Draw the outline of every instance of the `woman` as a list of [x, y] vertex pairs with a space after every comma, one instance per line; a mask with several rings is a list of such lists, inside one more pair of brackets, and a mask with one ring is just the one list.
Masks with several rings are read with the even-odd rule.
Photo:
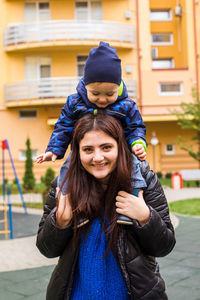
[[[47, 291], [47, 300], [85, 299], [126, 300], [130, 299], [139, 300], [162, 300], [167, 299], [164, 282], [159, 273], [159, 267], [154, 257], [167, 255], [172, 249], [175, 243], [174, 231], [169, 216], [168, 206], [164, 193], [155, 173], [149, 170], [149, 164], [145, 161], [140, 163], [141, 172], [146, 182], [147, 186], [137, 197], [132, 194], [134, 185], [130, 178], [133, 173], [131, 154], [126, 143], [121, 125], [112, 117], [98, 112], [96, 116], [88, 114], [78, 120], [73, 134], [72, 155], [69, 169], [66, 175], [67, 187], [62, 187], [62, 192], [56, 204], [55, 195], [56, 182], [52, 183], [52, 188], [46, 200], [43, 216], [39, 225], [37, 240], [37, 246], [43, 255], [50, 258], [60, 256], [59, 261], [52, 275]], [[117, 224], [117, 214], [122, 214], [133, 219], [132, 225], [123, 225]]]

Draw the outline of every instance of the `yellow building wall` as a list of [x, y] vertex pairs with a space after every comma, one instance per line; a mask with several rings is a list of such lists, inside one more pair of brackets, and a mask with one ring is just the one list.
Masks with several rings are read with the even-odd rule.
[[103, 18], [103, 20], [108, 21], [122, 22], [126, 22], [126, 24], [131, 23], [131, 20], [126, 20], [125, 17], [125, 11], [128, 10], [129, 6], [127, 1], [111, 0], [102, 0]]
[[[183, 16], [179, 22], [174, 16], [173, 22], [167, 24], [162, 22], [150, 22], [149, 17], [150, 8], [174, 8], [177, 3], [177, 0], [157, 0], [143, 1], [139, 0], [140, 48], [140, 53], [142, 76], [142, 99], [144, 116], [164, 116], [170, 114], [170, 109], [176, 107], [183, 101], [191, 101], [191, 89], [195, 82], [195, 69], [193, 23], [193, 11], [192, 0], [181, 0], [180, 2], [183, 7]], [[46, 46], [38, 44], [35, 49], [27, 48], [6, 53], [3, 48], [3, 34], [1, 30], [0, 35], [0, 129], [0, 139], [8, 138], [20, 179], [24, 176], [24, 162], [19, 162], [18, 158], [19, 150], [25, 149], [26, 137], [30, 136], [32, 149], [37, 149], [39, 153], [44, 152], [53, 128], [47, 125], [47, 119], [52, 118], [58, 118], [62, 106], [37, 107], [38, 115], [37, 120], [21, 121], [18, 117], [18, 108], [5, 110], [3, 90], [4, 84], [24, 80], [25, 68], [24, 62], [26, 56], [50, 56], [52, 63], [52, 77], [77, 76], [76, 55], [87, 55], [92, 47], [99, 42], [95, 40], [83, 42], [79, 41], [76, 45], [54, 45]], [[197, 168], [197, 163], [176, 145], [176, 156], [166, 156], [164, 152], [164, 144], [169, 143], [176, 143], [177, 135], [182, 134], [189, 142], [192, 132], [182, 132], [175, 122], [147, 122], [147, 140], [149, 144], [147, 152], [148, 159], [153, 168], [153, 152], [150, 143], [152, 131], [155, 131], [160, 142], [156, 149], [156, 171], [173, 172], [186, 168]], [[175, 56], [175, 68], [188, 68], [188, 70], [178, 71], [151, 71], [151, 32], [166, 32], [173, 30], [175, 45], [159, 48], [159, 58], [171, 55]], [[133, 31], [136, 35], [136, 5], [135, 0], [102, 0], [103, 16], [104, 21], [122, 22], [133, 27]], [[9, 23], [24, 22], [24, 1], [5, 1], [0, 1], [0, 11], [5, 12], [1, 15], [0, 22], [1, 28], [6, 28]], [[122, 61], [122, 72], [123, 78], [130, 78], [134, 80], [138, 78], [137, 45], [133, 48], [126, 49], [118, 42], [117, 47], [118, 54]], [[50, 0], [50, 12], [52, 20], [74, 20], [75, 0]], [[158, 82], [163, 81], [177, 81], [184, 82], [184, 95], [173, 97], [162, 97], [158, 95]], [[52, 166], [58, 172], [63, 160], [55, 163], [50, 162], [40, 165], [34, 164], [34, 171], [38, 182], [48, 166]], [[6, 177], [13, 178], [12, 168], [7, 155], [6, 160]], [[132, 74], [127, 74], [125, 68], [127, 64], [132, 66]], [[125, 11], [131, 11], [131, 20], [125, 18]], [[198, 17], [198, 31], [200, 35], [200, 22]], [[178, 33], [179, 24], [181, 29], [179, 42]]]
[[[31, 148], [38, 151], [38, 153], [44, 153], [50, 137], [52, 133], [52, 128], [47, 125], [47, 121], [49, 117], [53, 116], [58, 118], [61, 111], [61, 107], [53, 108], [44, 108], [32, 108], [37, 110], [37, 120], [20, 120], [19, 117], [18, 109], [12, 109], [8, 110], [0, 111], [1, 124], [0, 129], [0, 140], [8, 139], [9, 144], [10, 148], [14, 161], [18, 176], [21, 182], [24, 172], [24, 162], [19, 161], [19, 150], [26, 150], [26, 140], [29, 136], [31, 144]], [[34, 174], [38, 182], [41, 176], [45, 172], [46, 168], [50, 166], [54, 168], [57, 174], [63, 162], [64, 161], [59, 160], [54, 164], [50, 162], [39, 165], [34, 162]], [[9, 156], [7, 150], [5, 150], [6, 168], [6, 178], [12, 180], [14, 176]]]
[[185, 5], [185, 1], [181, 1], [179, 2], [182, 7], [182, 17], [177, 17], [174, 13], [174, 9], [177, 4], [177, 1], [171, 0], [165, 0], [161, 1], [151, 0], [150, 3], [150, 9], [164, 9], [171, 8], [172, 12], [172, 20], [163, 22], [161, 21], [151, 21], [151, 33], [173, 33], [173, 45], [169, 45], [163, 46], [152, 45], [152, 48], [155, 47], [158, 49], [158, 58], [174, 58], [175, 68], [184, 68], [188, 67], [187, 52], [187, 35], [185, 34], [186, 30], [186, 21], [188, 18], [188, 11]]
[[[177, 141], [178, 136], [182, 136], [186, 141], [188, 145], [191, 144], [191, 139], [195, 133], [190, 130], [183, 130], [178, 126], [176, 122], [146, 122], [147, 130], [147, 140], [148, 144], [147, 153], [147, 159], [150, 163], [150, 165], [153, 169], [154, 162], [153, 161], [153, 148], [150, 142], [152, 136], [152, 132], [156, 132], [156, 135], [160, 143], [155, 147], [156, 161], [155, 163], [157, 172], [161, 170], [163, 174], [169, 173], [167, 172], [173, 173], [178, 172], [184, 169], [198, 169], [198, 165], [197, 161], [190, 157], [186, 151], [180, 149], [180, 147]], [[165, 144], [175, 144], [175, 155], [165, 155]]]
[[64, 1], [62, 0], [52, 0], [50, 1], [51, 19], [54, 20], [64, 20], [69, 19], [67, 20], [72, 20], [74, 19], [75, 11], [75, 1], [73, 0]]

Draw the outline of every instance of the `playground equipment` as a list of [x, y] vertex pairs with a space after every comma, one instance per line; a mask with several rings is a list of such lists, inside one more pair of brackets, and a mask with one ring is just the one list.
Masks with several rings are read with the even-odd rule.
[[[28, 214], [26, 205], [24, 201], [23, 195], [19, 181], [17, 175], [10, 149], [9, 144], [7, 139], [1, 141], [2, 155], [2, 176], [3, 182], [2, 186], [3, 196], [3, 202], [0, 206], [0, 211], [3, 211], [3, 219], [0, 220], [0, 223], [3, 223], [4, 230], [0, 230], [0, 234], [5, 234], [5, 238], [8, 238], [8, 234], [10, 234], [10, 238], [12, 239], [13, 238], [12, 217], [12, 210], [10, 200], [10, 188], [8, 185], [7, 194], [7, 202], [6, 199], [6, 191], [5, 170], [5, 155], [4, 150], [8, 150], [10, 160], [14, 174], [16, 183], [17, 185], [21, 200], [24, 208], [25, 214]], [[7, 216], [9, 213], [9, 219], [8, 216]], [[8, 225], [9, 222], [9, 227]]]
[[[10, 239], [13, 239], [13, 233], [12, 216], [12, 206], [10, 200], [10, 186], [8, 186], [7, 189], [7, 202], [3, 200], [3, 204], [1, 205], [0, 206], [0, 211], [3, 211], [3, 219], [0, 220], [0, 224], [3, 224], [3, 230], [0, 230], [0, 234], [4, 234], [6, 239], [8, 239], [8, 234], [10, 235]], [[9, 227], [8, 225], [9, 222]]]

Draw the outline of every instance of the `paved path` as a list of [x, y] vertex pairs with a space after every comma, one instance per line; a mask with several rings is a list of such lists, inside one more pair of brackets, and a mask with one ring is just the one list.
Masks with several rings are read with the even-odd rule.
[[165, 194], [167, 198], [168, 202], [172, 202], [173, 201], [189, 199], [194, 198], [200, 198], [200, 188], [185, 188], [177, 190], [174, 190], [168, 187], [164, 187]]
[[[43, 257], [35, 247], [35, 235], [27, 238], [22, 238], [6, 241], [0, 241], [0, 300], [20, 300], [24, 299], [35, 300], [44, 300], [46, 288], [52, 271], [55, 265], [56, 260], [47, 259]], [[173, 252], [166, 257], [158, 259], [160, 265], [161, 273], [166, 282], [168, 296], [170, 300], [200, 300], [200, 223], [200, 218], [177, 217], [172, 214], [172, 220], [176, 227], [176, 235], [177, 243]], [[200, 189], [185, 189], [177, 191], [169, 189], [165, 189], [165, 191], [168, 201], [179, 200], [194, 197], [200, 197]], [[42, 212], [34, 209], [35, 216]]]

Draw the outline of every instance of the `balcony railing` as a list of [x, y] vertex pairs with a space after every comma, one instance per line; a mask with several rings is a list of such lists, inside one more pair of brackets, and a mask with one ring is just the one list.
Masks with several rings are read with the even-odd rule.
[[133, 26], [126, 25], [123, 23], [117, 23], [109, 21], [93, 22], [78, 22], [74, 20], [52, 20], [43, 22], [27, 24], [23, 23], [10, 25], [8, 27], [4, 32], [4, 46], [6, 47], [10, 45], [17, 45], [21, 43], [40, 42], [50, 41], [55, 42], [58, 40], [103, 40], [108, 41], [127, 42], [133, 45], [134, 43], [134, 31]]
[[[7, 84], [4, 88], [5, 100], [8, 104], [8, 101], [30, 100], [35, 99], [43, 99], [48, 98], [52, 99], [52, 104], [55, 97], [56, 98], [62, 98], [62, 97], [66, 98], [67, 96], [76, 92], [76, 87], [80, 79], [79, 77], [59, 77], [55, 78], [49, 78], [41, 79], [33, 81], [26, 81], [18, 82], [11, 84]], [[127, 87], [128, 93], [130, 97], [136, 97], [136, 82], [132, 80], [124, 80]]]

